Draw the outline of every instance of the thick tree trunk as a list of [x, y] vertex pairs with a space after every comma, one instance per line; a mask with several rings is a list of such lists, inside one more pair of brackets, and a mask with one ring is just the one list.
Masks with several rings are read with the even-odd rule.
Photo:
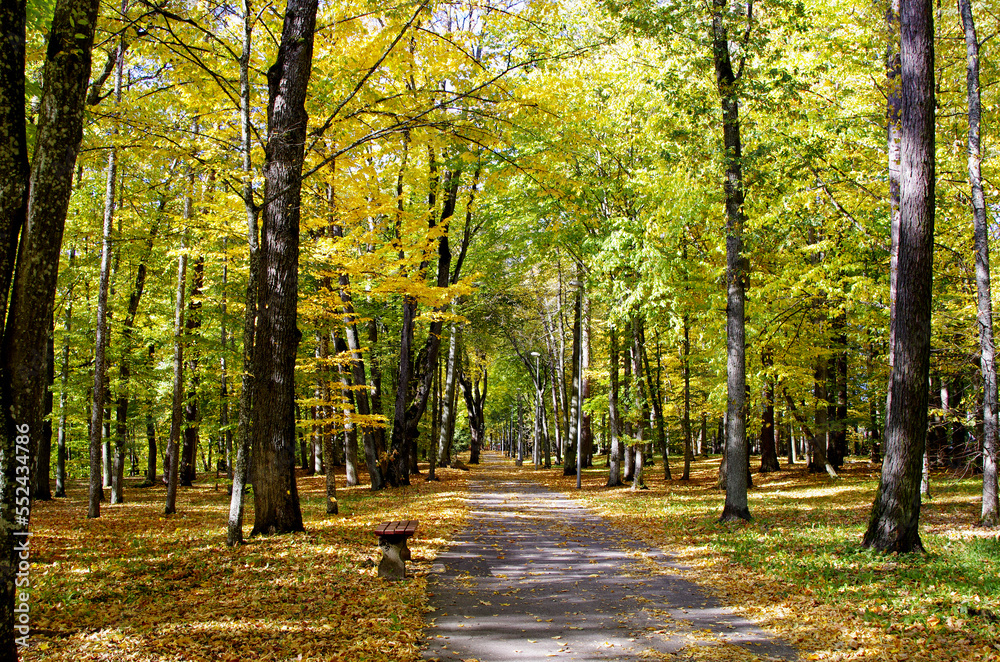
[[983, 380], [983, 480], [982, 505], [980, 521], [983, 526], [1000, 526], [1000, 500], [998, 488], [997, 389], [994, 336], [993, 332], [989, 254], [989, 232], [981, 173], [981, 110], [979, 68], [979, 44], [970, 0], [957, 0], [965, 35], [967, 58], [967, 95], [969, 128], [968, 143], [968, 169], [970, 182], [976, 256], [977, 314], [980, 343], [980, 368]]
[[[721, 99], [726, 169], [724, 187], [726, 213], [727, 281], [727, 384], [728, 394], [726, 444], [726, 457], [731, 466], [742, 468], [748, 461], [746, 430], [745, 325], [745, 291], [747, 264], [743, 253], [744, 201], [741, 140], [737, 80], [730, 57], [730, 45], [726, 26], [727, 0], [713, 0], [712, 33], [712, 47], [718, 92]], [[726, 501], [720, 520], [751, 519], [747, 497], [748, 485], [746, 471], [727, 471]]]
[[623, 457], [623, 447], [620, 435], [621, 431], [619, 405], [620, 394], [619, 373], [620, 352], [619, 345], [619, 336], [617, 327], [612, 327], [609, 331], [610, 340], [609, 363], [609, 378], [610, 382], [609, 399], [609, 430], [611, 445], [609, 453], [609, 473], [606, 487], [617, 487], [622, 485], [621, 465]]
[[923, 550], [918, 530], [920, 503], [920, 479], [927, 431], [928, 381], [931, 329], [931, 297], [933, 252], [935, 159], [933, 6], [929, 0], [903, 0], [900, 11], [902, 84], [901, 205], [899, 254], [906, 259], [899, 259], [896, 297], [893, 303], [895, 330], [891, 351], [893, 356], [882, 476], [862, 545], [881, 551], [910, 552]]
[[260, 254], [261, 279], [258, 294], [258, 315], [253, 364], [253, 411], [252, 428], [254, 467], [253, 477], [255, 512], [253, 535], [302, 531], [303, 526], [295, 476], [295, 359], [301, 333], [297, 326], [298, 260], [301, 181], [308, 116], [304, 107], [311, 67], [317, 0], [288, 0], [276, 63], [269, 70], [268, 139], [264, 169], [266, 183]]
[[[45, 323], [53, 309], [62, 238], [82, 129], [84, 99], [91, 66], [91, 51], [99, 4], [96, 0], [56, 0], [42, 75], [44, 85], [39, 102], [26, 214], [24, 196], [28, 181], [24, 177], [27, 160], [24, 136], [24, 2], [4, 2], [0, 17], [4, 51], [0, 73], [0, 129], [5, 137], [0, 150], [0, 245], [0, 301], [6, 301], [7, 285], [11, 284], [9, 305], [0, 308], [0, 318], [6, 316], [0, 360], [0, 412], [3, 428], [0, 456], [0, 537], [4, 550], [0, 558], [0, 659], [17, 660], [15, 613], [15, 571], [19, 562], [17, 546], [26, 541], [31, 510], [17, 507], [18, 466], [32, 466], [44, 415], [45, 363], [50, 328]], [[17, 249], [16, 270], [11, 278], [10, 263]], [[19, 247], [14, 239], [24, 223]]]
[[2, 335], [17, 248], [18, 237], [26, 219], [30, 168], [26, 133], [25, 102], [25, 60], [26, 32], [25, 28], [26, 6], [25, 0], [11, 0], [0, 7], [0, 33], [4, 55], [0, 60], [0, 134], [5, 138], [0, 151], [0, 222], [0, 333]]

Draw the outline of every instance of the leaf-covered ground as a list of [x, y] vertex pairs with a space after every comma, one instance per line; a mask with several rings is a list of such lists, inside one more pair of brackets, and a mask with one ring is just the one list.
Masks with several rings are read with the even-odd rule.
[[[36, 503], [32, 515], [31, 562], [31, 646], [24, 659], [74, 662], [84, 660], [170, 661], [175, 660], [325, 660], [398, 662], [416, 659], [426, 603], [425, 576], [434, 557], [464, 522], [468, 474], [457, 470], [439, 470], [444, 481], [428, 483], [418, 475], [410, 487], [373, 494], [364, 486], [338, 490], [340, 515], [325, 515], [324, 476], [302, 477], [298, 481], [306, 533], [255, 539], [235, 550], [224, 545], [229, 499], [224, 485], [208, 476], [179, 492], [178, 515], [163, 517], [164, 487], [126, 490], [126, 505], [103, 505], [101, 519], [86, 519], [86, 489], [83, 483], [69, 484], [69, 498]], [[381, 521], [418, 518], [421, 527], [410, 545], [414, 559], [407, 566], [414, 579], [390, 585], [378, 578], [374, 564], [380, 558], [372, 528]], [[245, 518], [247, 534], [253, 521], [252, 502]]]
[[[70, 498], [36, 504], [32, 514], [31, 563], [31, 644], [26, 660], [323, 660], [404, 662], [418, 659], [427, 602], [425, 579], [435, 556], [465, 523], [469, 473], [446, 469], [441, 483], [426, 483], [420, 475], [411, 487], [374, 494], [364, 487], [339, 489], [340, 516], [324, 515], [323, 477], [301, 477], [299, 483], [307, 532], [255, 540], [236, 550], [223, 544], [228, 495], [210, 476], [181, 491], [177, 516], [163, 517], [163, 487], [127, 490], [128, 504], [104, 507], [100, 520], [87, 520], [84, 484], [70, 484]], [[859, 544], [878, 478], [868, 462], [851, 463], [838, 482], [806, 473], [801, 466], [769, 475], [755, 474], [750, 499], [753, 523], [718, 525], [723, 495], [714, 488], [719, 460], [698, 460], [690, 482], [661, 480], [661, 466], [647, 468], [649, 490], [607, 489], [605, 467], [586, 470], [582, 494], [560, 470], [509, 469], [579, 497], [610, 518], [625, 536], [644, 540], [673, 553], [689, 570], [685, 574], [800, 648], [807, 659], [854, 660], [1000, 660], [1000, 532], [975, 528], [979, 488], [976, 480], [934, 476], [932, 501], [922, 508], [922, 533], [928, 557], [888, 557], [861, 550]], [[420, 519], [408, 582], [387, 584], [376, 576], [377, 550], [371, 528], [381, 520]], [[734, 660], [752, 657], [740, 649], [720, 646], [684, 649], [683, 659]]]
[[[575, 478], [563, 478], [560, 470], [535, 472], [538, 480], [578, 496], [610, 518], [624, 531], [673, 553], [678, 561], [691, 568], [688, 577], [704, 585], [749, 617], [802, 648], [805, 659], [848, 660], [1000, 660], [1000, 531], [976, 528], [981, 482], [940, 475], [932, 479], [932, 500], [921, 507], [922, 538], [929, 551], [928, 556], [884, 556], [859, 548], [878, 481], [877, 470], [864, 460], [848, 464], [838, 481], [806, 473], [802, 465], [771, 474], [754, 474], [750, 500], [752, 523], [717, 524], [725, 495], [715, 489], [719, 459], [697, 461], [690, 481], [662, 481], [662, 464], [646, 468], [648, 490], [634, 492], [627, 488], [606, 489], [607, 468], [601, 467], [585, 471], [582, 494], [575, 489]], [[684, 657], [724, 659], [723, 651], [684, 651]], [[675, 457], [674, 476], [681, 474]]]

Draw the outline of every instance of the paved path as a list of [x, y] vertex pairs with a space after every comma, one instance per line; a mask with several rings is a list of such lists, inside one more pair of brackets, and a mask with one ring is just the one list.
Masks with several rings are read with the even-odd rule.
[[660, 551], [626, 539], [605, 520], [577, 502], [527, 479], [503, 479], [488, 466], [472, 484], [470, 525], [458, 538], [457, 544], [439, 558], [430, 579], [433, 608], [424, 660], [495, 662], [556, 659], [575, 660], [637, 660], [649, 649], [686, 658], [684, 648], [693, 644], [712, 646], [722, 641], [740, 646], [765, 659], [796, 660], [796, 651], [740, 617], [679, 575], [683, 570]]

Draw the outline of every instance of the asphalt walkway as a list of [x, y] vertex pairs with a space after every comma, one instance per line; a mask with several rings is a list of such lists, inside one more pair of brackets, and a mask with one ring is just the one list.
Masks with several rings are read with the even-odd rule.
[[557, 659], [586, 661], [647, 659], [653, 651], [674, 656], [669, 659], [727, 659], [723, 643], [737, 646], [763, 659], [797, 660], [796, 650], [734, 613], [682, 576], [683, 568], [672, 563], [665, 554], [618, 533], [610, 523], [581, 504], [528, 479], [506, 477], [496, 470], [500, 459], [490, 457], [471, 486], [470, 524], [451, 549], [439, 557], [428, 584], [433, 608], [424, 659], [445, 662], [496, 662]]

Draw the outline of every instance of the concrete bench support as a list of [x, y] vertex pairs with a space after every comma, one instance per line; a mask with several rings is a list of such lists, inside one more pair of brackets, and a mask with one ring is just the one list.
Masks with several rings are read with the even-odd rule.
[[378, 566], [378, 575], [392, 581], [404, 579], [406, 575], [405, 562], [411, 559], [411, 554], [407, 544], [407, 539], [416, 532], [418, 521], [414, 520], [381, 523], [374, 531], [379, 537], [379, 546], [382, 552], [382, 558]]

